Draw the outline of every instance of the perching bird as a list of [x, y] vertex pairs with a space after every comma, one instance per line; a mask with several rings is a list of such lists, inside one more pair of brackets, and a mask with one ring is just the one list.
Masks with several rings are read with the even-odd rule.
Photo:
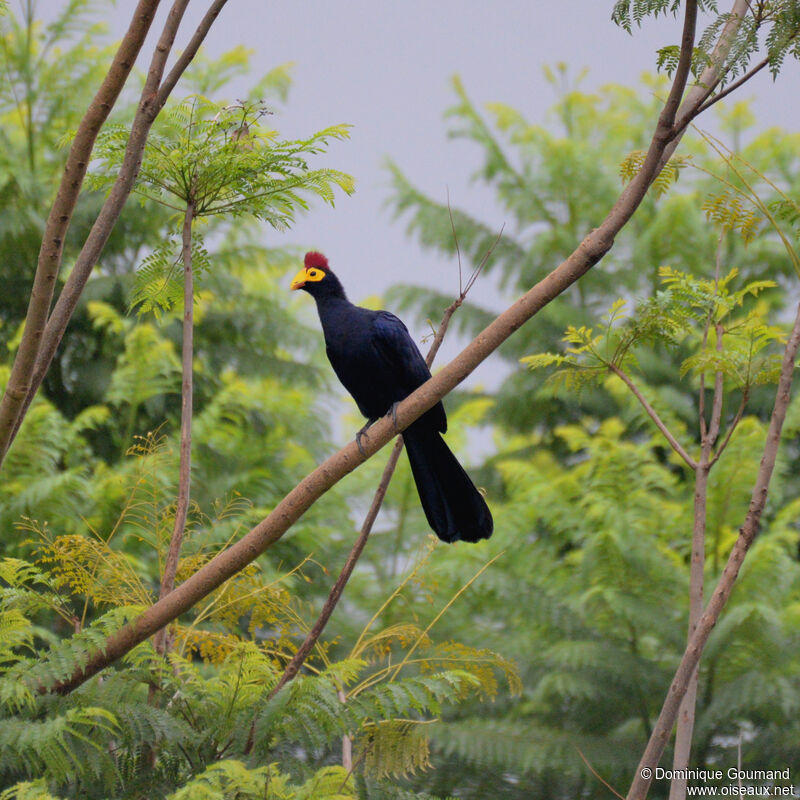
[[[358, 443], [368, 427], [379, 418], [394, 410], [394, 406], [431, 377], [430, 372], [419, 350], [401, 320], [387, 311], [375, 311], [356, 306], [349, 301], [339, 280], [329, 267], [326, 257], [316, 251], [305, 254], [304, 267], [292, 280], [291, 290], [303, 289], [315, 299], [324, 335], [328, 358], [338, 378], [353, 397], [359, 409], [368, 421], [357, 435]], [[421, 503], [429, 524], [439, 538], [447, 542], [459, 540], [473, 542], [492, 536], [493, 519], [485, 501], [440, 435], [446, 431], [447, 422], [443, 406], [440, 401], [402, 432]]]

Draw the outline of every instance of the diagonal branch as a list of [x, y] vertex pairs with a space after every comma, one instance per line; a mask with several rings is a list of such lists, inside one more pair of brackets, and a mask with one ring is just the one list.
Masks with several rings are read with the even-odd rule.
[[769, 58], [764, 58], [758, 64], [735, 81], [730, 84], [716, 94], [712, 96], [710, 91], [708, 98], [697, 108], [696, 115], [702, 113], [716, 103], [735, 91], [769, 64]]
[[54, 291], [63, 253], [63, 245], [84, 179], [98, 133], [114, 106], [125, 84], [148, 32], [160, 0], [140, 0], [104, 79], [81, 121], [68, 154], [59, 188], [45, 226], [23, 333], [5, 393], [0, 404], [0, 455], [6, 450], [13, 436], [12, 431], [30, 390], [32, 377]]
[[608, 368], [626, 384], [663, 435], [667, 440], [672, 448], [686, 463], [694, 471], [697, 467], [697, 463], [686, 451], [669, 430], [656, 412], [639, 390], [627, 374], [614, 364], [610, 363]]
[[682, 700], [706, 643], [729, 597], [744, 559], [758, 531], [761, 515], [766, 503], [769, 485], [774, 468], [783, 425], [789, 404], [793, 372], [800, 343], [800, 305], [784, 353], [781, 372], [763, 454], [752, 493], [749, 509], [726, 565], [709, 602], [692, 635], [668, 691], [660, 714], [638, 766], [628, 794], [628, 800], [644, 800], [652, 780], [652, 776], [666, 746]]
[[177, 59], [170, 71], [159, 87], [156, 102], [159, 108], [163, 107], [178, 81], [194, 58], [213, 24], [226, 4], [227, 0], [214, 0], [198, 26], [186, 47]]

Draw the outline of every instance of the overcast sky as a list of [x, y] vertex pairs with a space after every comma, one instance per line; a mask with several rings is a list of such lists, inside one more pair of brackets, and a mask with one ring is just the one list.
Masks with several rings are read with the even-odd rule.
[[[382, 163], [390, 156], [425, 191], [444, 200], [448, 186], [453, 204], [466, 206], [498, 223], [503, 223], [489, 196], [467, 182], [478, 163], [476, 150], [467, 142], [448, 141], [442, 113], [454, 101], [449, 79], [458, 73], [476, 104], [504, 101], [518, 108], [533, 122], [544, 122], [555, 95], [542, 74], [542, 66], [565, 61], [573, 75], [587, 67], [588, 75], [581, 85], [587, 90], [612, 81], [638, 87], [640, 73], [654, 69], [656, 48], [679, 40], [680, 20], [661, 17], [630, 36], [610, 22], [613, 3], [606, 0], [492, 0], [407, 0], [398, 3], [367, 0], [230, 0], [205, 41], [212, 56], [241, 43], [252, 50], [255, 76], [279, 64], [294, 62], [293, 87], [287, 108], [269, 121], [290, 137], [342, 121], [353, 125], [351, 141], [332, 145], [327, 162], [356, 176], [357, 192], [352, 198], [341, 197], [334, 211], [318, 205], [285, 239], [323, 249], [342, 273], [353, 297], [375, 292], [399, 278], [448, 282], [452, 266], [420, 254], [385, 208], [389, 181]], [[741, 96], [762, 96], [757, 106], [761, 126], [779, 125], [796, 130], [800, 118], [796, 62], [787, 61], [784, 73], [774, 85], [768, 75], [758, 76]], [[208, 3], [193, 0], [182, 28], [184, 42]], [[127, 21], [133, 2], [117, 2], [113, 30], [118, 36]]]
[[[479, 163], [476, 147], [465, 141], [448, 141], [442, 113], [453, 101], [450, 76], [459, 74], [476, 105], [496, 100], [514, 105], [534, 123], [547, 123], [547, 111], [554, 101], [553, 89], [543, 77], [542, 66], [565, 62], [573, 75], [588, 68], [582, 87], [588, 90], [611, 81], [638, 88], [641, 72], [654, 70], [656, 48], [678, 42], [681, 23], [670, 16], [649, 21], [631, 37], [610, 21], [613, 3], [606, 0], [492, 0], [407, 0], [401, 3], [370, 0], [230, 0], [207, 38], [207, 51], [214, 56], [240, 43], [253, 50], [254, 77], [285, 62], [294, 62], [293, 85], [287, 109], [269, 120], [287, 137], [298, 136], [337, 122], [353, 124], [351, 141], [333, 144], [325, 163], [353, 174], [358, 185], [354, 197], [340, 197], [334, 210], [318, 204], [286, 235], [265, 228], [265, 241], [291, 243], [322, 250], [340, 274], [351, 297], [355, 301], [401, 280], [457, 288], [456, 265], [423, 251], [405, 235], [404, 223], [394, 220], [385, 206], [389, 188], [384, 162], [390, 156], [416, 184], [431, 195], [444, 201], [448, 187], [452, 202], [499, 226], [504, 221], [490, 194], [467, 180]], [[756, 111], [761, 129], [776, 124], [795, 131], [800, 123], [796, 61], [788, 60], [776, 84], [765, 74], [759, 75], [736, 97], [757, 97]], [[107, 12], [117, 37], [127, 24], [133, 2], [119, 2]], [[183, 27], [184, 42], [209, 3], [192, 0]], [[497, 306], [500, 302], [496, 294], [484, 285], [486, 303]], [[170, 4], [166, 4], [151, 33], [152, 41]], [[441, 357], [451, 358], [457, 351], [452, 341]]]

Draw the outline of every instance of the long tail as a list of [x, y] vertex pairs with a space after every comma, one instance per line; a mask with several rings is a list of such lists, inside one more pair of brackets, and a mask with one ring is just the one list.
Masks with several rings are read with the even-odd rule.
[[405, 430], [403, 435], [420, 500], [429, 524], [439, 538], [447, 542], [459, 540], [474, 542], [490, 537], [493, 531], [493, 519], [485, 501], [440, 434], [424, 419]]

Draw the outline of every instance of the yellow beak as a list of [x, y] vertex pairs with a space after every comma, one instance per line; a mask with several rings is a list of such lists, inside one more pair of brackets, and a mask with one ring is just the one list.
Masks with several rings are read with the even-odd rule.
[[290, 286], [290, 290], [295, 290], [300, 289], [304, 287], [306, 282], [306, 270], [307, 269], [303, 268], [295, 275], [292, 281]]

